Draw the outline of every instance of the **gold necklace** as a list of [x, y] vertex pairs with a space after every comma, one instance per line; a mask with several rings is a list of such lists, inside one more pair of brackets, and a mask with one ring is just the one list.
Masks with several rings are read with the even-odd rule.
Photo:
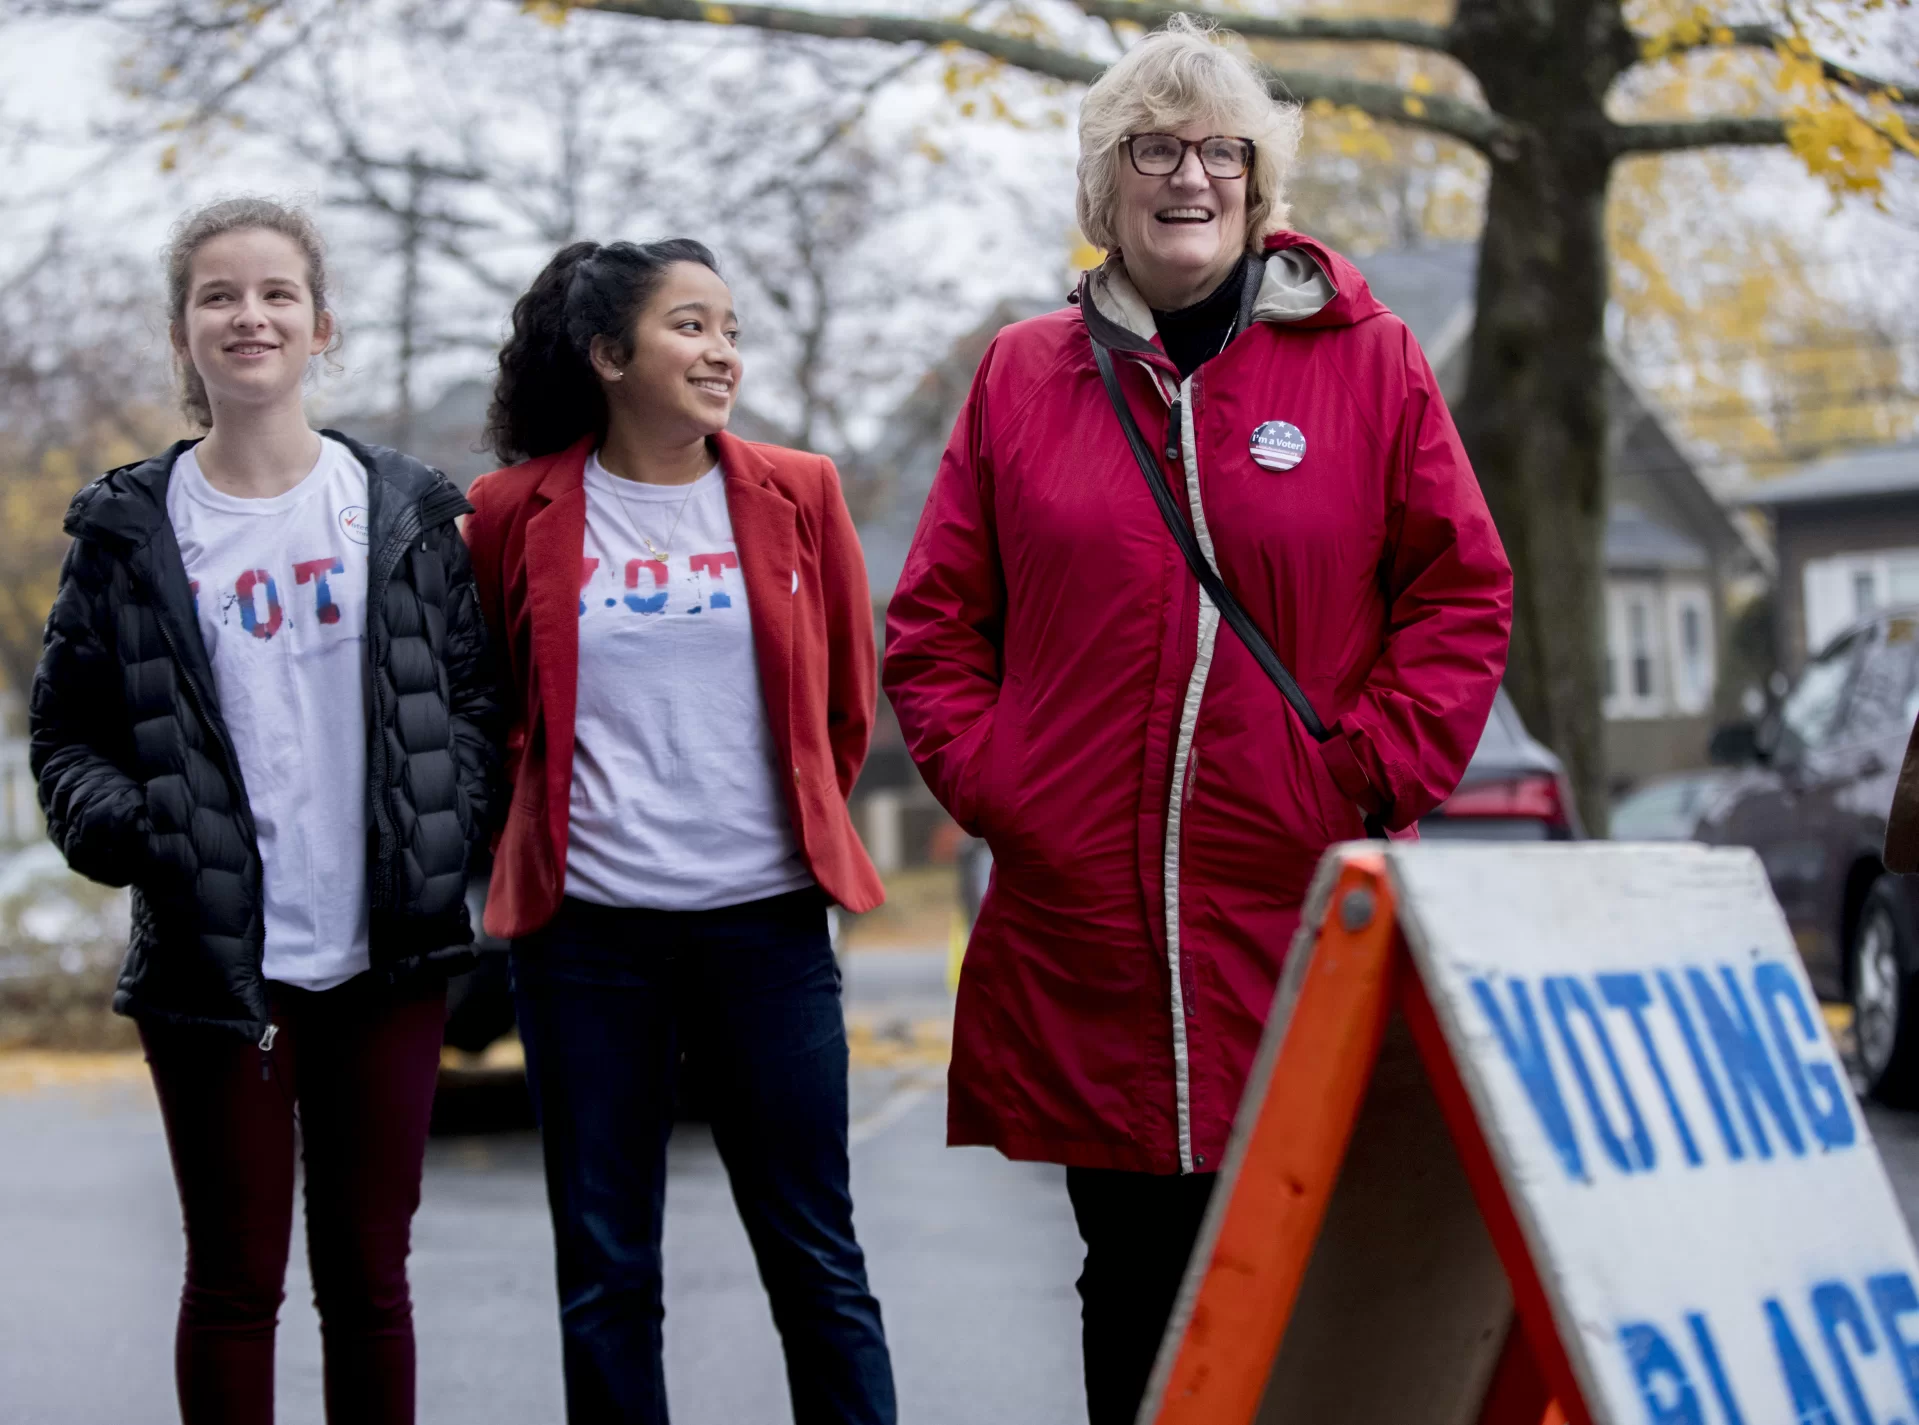
[[672, 544], [694, 489], [705, 478], [704, 474], [689, 483], [689, 487], [679, 506], [666, 539], [666, 548], [658, 547], [638, 524], [629, 501], [620, 487], [625, 482], [623, 478], [608, 471], [614, 483], [613, 488], [631, 529], [636, 536], [645, 546], [652, 560], [666, 565], [670, 557]]

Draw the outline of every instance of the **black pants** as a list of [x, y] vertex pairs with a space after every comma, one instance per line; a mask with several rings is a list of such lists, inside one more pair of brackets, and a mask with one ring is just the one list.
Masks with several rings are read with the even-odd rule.
[[542, 1132], [550, 1206], [555, 1228], [567, 1405], [571, 1425], [665, 1425], [668, 1418], [662, 1360], [662, 1231], [668, 1143], [681, 1049], [704, 1062], [714, 1133], [783, 1341], [795, 1425], [895, 1425], [896, 1411], [888, 1348], [853, 1226], [848, 1157], [848, 1049], [822, 896], [811, 890], [719, 910], [687, 912], [603, 908], [567, 898], [549, 927], [513, 945], [512, 964], [529, 1077]]
[[1213, 1189], [1214, 1174], [1163, 1176], [1127, 1171], [1068, 1168], [1067, 1185], [1079, 1230], [1088, 1250], [1077, 1286], [1082, 1302], [1084, 1372], [1090, 1425], [1133, 1425]]

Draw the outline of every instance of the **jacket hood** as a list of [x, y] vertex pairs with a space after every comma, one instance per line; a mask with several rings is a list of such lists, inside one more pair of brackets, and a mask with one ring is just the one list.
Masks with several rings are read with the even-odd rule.
[[[167, 520], [166, 499], [172, 468], [180, 456], [199, 442], [197, 438], [179, 441], [158, 455], [111, 470], [81, 489], [73, 498], [63, 523], [66, 534], [131, 548], [145, 542]], [[367, 445], [329, 428], [318, 433], [344, 444], [376, 480], [381, 481], [395, 509], [420, 504], [423, 525], [431, 525], [468, 512], [470, 505], [444, 474], [401, 452], [385, 447]]]
[[[1374, 297], [1359, 270], [1329, 247], [1301, 234], [1284, 231], [1269, 236], [1262, 251], [1256, 283], [1250, 281], [1242, 303], [1242, 319], [1311, 329], [1346, 326], [1386, 313], [1387, 308]], [[1153, 343], [1158, 331], [1150, 307], [1131, 282], [1117, 253], [1083, 278], [1076, 300], [1088, 324], [1110, 346], [1159, 352]]]

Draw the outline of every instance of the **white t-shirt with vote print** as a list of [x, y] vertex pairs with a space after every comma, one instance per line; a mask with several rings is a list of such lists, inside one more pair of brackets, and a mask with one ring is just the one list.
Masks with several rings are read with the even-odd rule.
[[690, 486], [646, 485], [612, 476], [594, 455], [585, 469], [586, 519], [579, 605], [579, 670], [565, 891], [570, 896], [608, 906], [685, 910], [720, 908], [795, 890], [813, 883], [791, 831], [763, 701], [744, 586], [721, 473], [716, 466]]
[[190, 448], [174, 464], [166, 502], [193, 593], [200, 633], [213, 665], [216, 697], [235, 746], [257, 831], [264, 872], [266, 978], [314, 991], [334, 987], [369, 967], [366, 802], [368, 474], [345, 445], [323, 437], [321, 455], [311, 472], [290, 491], [268, 498], [236, 498], [211, 487]]

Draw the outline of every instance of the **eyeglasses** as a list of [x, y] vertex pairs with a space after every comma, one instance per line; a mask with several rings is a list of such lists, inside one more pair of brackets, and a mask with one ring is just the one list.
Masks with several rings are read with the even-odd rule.
[[1179, 171], [1188, 149], [1197, 149], [1203, 170], [1212, 178], [1235, 179], [1244, 176], [1250, 168], [1255, 148], [1253, 141], [1231, 136], [1210, 136], [1191, 142], [1169, 134], [1140, 134], [1126, 136], [1122, 141], [1137, 172], [1143, 176], [1167, 176]]

